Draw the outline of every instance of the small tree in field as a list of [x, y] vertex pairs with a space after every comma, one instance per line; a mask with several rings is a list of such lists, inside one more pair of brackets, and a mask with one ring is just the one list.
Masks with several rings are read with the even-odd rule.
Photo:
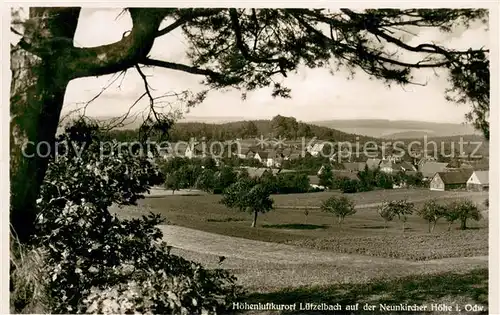
[[172, 190], [172, 193], [173, 195], [175, 191], [180, 189], [182, 186], [180, 173], [178, 171], [174, 171], [174, 172], [167, 174], [164, 185], [166, 189]]
[[439, 204], [436, 200], [433, 199], [426, 202], [423, 206], [418, 212], [418, 215], [427, 221], [429, 225], [429, 233], [432, 233], [435, 228], [437, 221], [444, 216], [445, 210], [446, 210], [444, 206]]
[[398, 200], [394, 201], [389, 201], [388, 206], [394, 214], [396, 216], [397, 216], [402, 223], [402, 228], [404, 234], [405, 228], [405, 224], [407, 220], [408, 216], [412, 214], [414, 209], [414, 204], [405, 200]]
[[472, 219], [478, 221], [482, 218], [479, 210], [477, 206], [470, 200], [466, 199], [461, 199], [451, 203], [449, 206], [448, 212], [450, 212], [450, 218], [457, 218], [454, 220], [459, 220], [461, 224], [459, 229], [463, 230], [467, 229], [466, 223], [468, 219]]
[[263, 213], [267, 212], [273, 208], [273, 201], [270, 197], [270, 193], [267, 187], [261, 184], [256, 183], [251, 180], [241, 180], [229, 186], [224, 192], [220, 202], [228, 207], [238, 209], [241, 211], [247, 211], [253, 213], [252, 227], [256, 227], [258, 212]]
[[446, 208], [443, 214], [444, 219], [448, 222], [448, 226], [447, 230], [450, 231], [451, 229], [452, 224], [459, 219], [458, 212], [456, 212], [452, 204], [448, 204], [445, 208]]
[[340, 228], [342, 227], [342, 224], [346, 216], [352, 215], [356, 213], [355, 204], [352, 200], [344, 196], [336, 197], [338, 196], [333, 196], [328, 199], [322, 203], [321, 207], [322, 211], [331, 213], [335, 215], [338, 219], [338, 223]]
[[205, 168], [197, 179], [196, 184], [195, 183], [196, 188], [206, 192], [212, 193], [214, 190], [216, 185], [216, 181], [215, 172], [211, 169], [206, 169]]
[[384, 229], [388, 228], [387, 227], [388, 222], [392, 221], [395, 215], [392, 208], [390, 207], [388, 202], [384, 202], [378, 209], [377, 211], [384, 221]]

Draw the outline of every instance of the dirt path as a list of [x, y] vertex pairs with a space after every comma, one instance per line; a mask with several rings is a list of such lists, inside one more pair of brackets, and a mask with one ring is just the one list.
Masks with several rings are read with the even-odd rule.
[[[209, 267], [220, 267], [230, 269], [237, 275], [241, 284], [253, 289], [264, 290], [305, 285], [322, 285], [334, 283], [348, 283], [368, 281], [375, 278], [398, 277], [419, 274], [426, 274], [451, 271], [464, 272], [475, 268], [488, 266], [488, 256], [461, 258], [451, 258], [421, 262], [358, 255], [344, 254], [303, 248], [282, 244], [257, 241], [215, 234], [177, 226], [164, 225], [160, 227], [164, 235], [165, 241], [174, 248], [172, 252], [188, 259], [197, 261]], [[218, 264], [219, 256], [227, 257], [222, 264]]]

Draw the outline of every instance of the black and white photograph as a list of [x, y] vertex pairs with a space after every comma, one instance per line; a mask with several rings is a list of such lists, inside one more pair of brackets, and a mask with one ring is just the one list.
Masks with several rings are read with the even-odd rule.
[[5, 122], [2, 160], [4, 189], [5, 270], [9, 270], [3, 314], [232, 314], [236, 315], [343, 314], [500, 314], [492, 286], [498, 235], [498, 201], [498, 2], [442, 3], [341, 3], [213, 3], [149, 3], [129, 5], [125, 3], [5, 4], [4, 43], [4, 94]]

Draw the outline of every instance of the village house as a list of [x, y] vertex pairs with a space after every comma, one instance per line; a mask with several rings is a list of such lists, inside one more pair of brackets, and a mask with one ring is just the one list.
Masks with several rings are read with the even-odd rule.
[[467, 190], [472, 191], [488, 191], [489, 189], [489, 171], [474, 171], [470, 177], [467, 181], [466, 186], [467, 186]]
[[436, 158], [428, 156], [422, 158], [418, 161], [417, 166], [419, 168], [425, 164], [429, 162], [437, 162]]
[[312, 146], [308, 146], [307, 151], [308, 152], [313, 156], [316, 157], [322, 153], [325, 145], [324, 143], [317, 143]]
[[255, 153], [254, 158], [267, 167], [272, 167], [276, 166], [277, 167], [281, 166], [282, 159], [277, 155], [276, 151], [270, 150], [272, 151], [259, 151]]
[[255, 157], [255, 153], [256, 155], [257, 151], [251, 148], [249, 148], [247, 153], [246, 154], [246, 159], [254, 159]]
[[470, 163], [463, 161], [458, 160], [454, 160], [450, 162], [449, 162], [446, 167], [447, 170], [451, 170], [468, 169], [473, 169], [473, 167]]
[[251, 151], [251, 149], [249, 148], [242, 148], [238, 151], [240, 152], [236, 152], [236, 156], [241, 159], [246, 159]]
[[333, 176], [336, 178], [346, 178], [352, 180], [359, 180], [359, 178], [358, 173], [360, 172], [354, 171], [338, 170], [334, 170], [333, 172]]
[[333, 161], [337, 160], [339, 161], [344, 160], [351, 161], [352, 153], [350, 150], [344, 147], [340, 152], [335, 152], [330, 155], [329, 160], [333, 162]]
[[293, 170], [278, 169], [263, 167], [259, 168], [253, 167], [241, 167], [240, 170], [242, 169], [246, 169], [247, 170], [250, 177], [257, 178], [261, 177], [263, 175], [265, 171], [270, 171], [275, 175], [279, 174], [280, 173], [287, 173], [296, 172]]
[[378, 169], [380, 164], [382, 160], [377, 158], [369, 158], [366, 162], [366, 164], [369, 170], [374, 170]]
[[444, 191], [456, 189], [462, 189], [466, 188], [467, 182], [473, 173], [472, 170], [459, 170], [461, 171], [439, 172], [435, 174], [430, 182], [430, 190], [437, 191]]
[[265, 161], [267, 161], [268, 153], [265, 151], [258, 151], [254, 153], [253, 158], [259, 161], [259, 162], [264, 164]]
[[184, 158], [185, 157], [185, 153], [187, 146], [186, 144], [177, 142], [179, 143], [172, 143], [167, 147], [161, 148], [159, 151], [159, 156], [166, 160], [176, 157], [180, 157]]
[[421, 172], [424, 179], [429, 179], [433, 178], [434, 175], [439, 172], [444, 172], [446, 171], [446, 167], [449, 163], [444, 163], [432, 161], [424, 161], [421, 165], [419, 162], [418, 171]]
[[343, 166], [345, 171], [354, 172], [359, 172], [364, 170], [366, 165], [366, 163], [364, 162], [345, 162], [347, 163], [342, 163]]
[[410, 163], [406, 161], [398, 162], [394, 162], [390, 160], [382, 160], [379, 166], [381, 171], [385, 173], [392, 174], [400, 172], [411, 175], [415, 175], [417, 173], [417, 169]]
[[297, 151], [292, 151], [290, 154], [286, 155], [284, 153], [283, 160], [290, 160], [288, 161], [296, 160], [302, 157], [301, 153]]

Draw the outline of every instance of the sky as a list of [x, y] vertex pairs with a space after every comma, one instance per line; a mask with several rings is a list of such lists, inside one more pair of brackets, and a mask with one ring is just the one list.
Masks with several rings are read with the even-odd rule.
[[[354, 80], [348, 80], [346, 72], [340, 71], [332, 75], [328, 69], [308, 69], [300, 68], [297, 74], [291, 74], [282, 82], [292, 89], [292, 99], [272, 98], [270, 89], [262, 89], [249, 93], [246, 100], [241, 100], [239, 91], [210, 91], [204, 102], [189, 110], [185, 117], [225, 117], [268, 118], [278, 115], [293, 116], [302, 121], [309, 121], [335, 119], [374, 119], [411, 120], [462, 123], [469, 106], [447, 102], [444, 97], [444, 90], [448, 86], [445, 76], [436, 77], [432, 70], [420, 70], [415, 73], [416, 81], [423, 83], [427, 82], [426, 86], [394, 86], [387, 89], [382, 82], [370, 79], [363, 72], [358, 72]], [[127, 13], [120, 16], [121, 9], [97, 9], [83, 8], [75, 37], [75, 45], [83, 47], [99, 46], [120, 40], [124, 32], [131, 29], [131, 20]], [[115, 116], [123, 114], [144, 91], [143, 82], [135, 69], [129, 69], [126, 74], [112, 85], [98, 98], [87, 106], [86, 114], [93, 116]], [[483, 27], [476, 26], [468, 29], [462, 29], [450, 34], [444, 34], [435, 30], [423, 29], [408, 43], [414, 45], [426, 42], [438, 43], [457, 49], [488, 47], [489, 35]], [[144, 70], [156, 96], [169, 92], [180, 92], [185, 90], [200, 91], [204, 88], [200, 83], [203, 77], [169, 69], [156, 68]], [[108, 85], [113, 76], [104, 76], [96, 78], [83, 78], [72, 81], [67, 90], [63, 113], [80, 107], [100, 92], [104, 86]], [[156, 40], [150, 55], [154, 58], [174, 62], [189, 63], [185, 53], [185, 40], [178, 30]], [[172, 99], [171, 108], [186, 112], [182, 104]], [[147, 105], [146, 99], [135, 107], [139, 110]], [[409, 61], [416, 57], [407, 55]]]

